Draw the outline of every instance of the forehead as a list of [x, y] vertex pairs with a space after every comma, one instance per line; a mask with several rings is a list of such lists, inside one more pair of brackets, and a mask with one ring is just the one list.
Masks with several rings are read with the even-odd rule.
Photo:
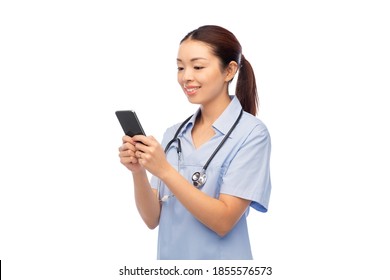
[[210, 59], [215, 58], [215, 55], [214, 55], [211, 47], [207, 44], [203, 42], [194, 40], [186, 40], [180, 44], [178, 52], [178, 60], [184, 61], [193, 59], [194, 58], [201, 58]]

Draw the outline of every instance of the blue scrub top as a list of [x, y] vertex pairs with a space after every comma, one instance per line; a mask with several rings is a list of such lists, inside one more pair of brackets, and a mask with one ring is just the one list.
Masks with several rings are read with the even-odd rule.
[[[201, 190], [210, 196], [216, 198], [222, 193], [253, 201], [249, 205], [260, 212], [267, 212], [271, 189], [270, 172], [270, 157], [271, 145], [269, 132], [263, 122], [249, 113], [244, 112], [240, 121], [228, 139], [213, 159], [206, 170], [207, 180]], [[219, 236], [196, 219], [173, 195], [165, 202], [162, 202], [162, 206], [159, 224], [158, 243], [158, 259], [201, 259], [205, 260], [218, 259], [222, 260], [233, 259], [252, 259], [252, 255], [247, 226], [246, 218], [249, 213], [249, 208], [229, 233], [223, 237]], [[215, 134], [212, 138], [197, 149], [193, 145], [191, 133], [198, 111], [182, 129], [178, 136], [181, 140], [182, 152], [180, 163], [177, 153], [177, 140], [173, 143], [167, 152], [167, 160], [190, 182], [194, 172], [199, 172], [235, 122], [242, 108], [240, 102], [236, 97], [232, 97], [232, 101], [222, 114], [213, 125]], [[153, 175], [151, 182], [153, 188], [158, 189], [160, 199], [165, 195], [172, 195], [166, 185]], [[162, 143], [163, 148], [173, 138], [180, 123], [167, 129], [164, 135]]]

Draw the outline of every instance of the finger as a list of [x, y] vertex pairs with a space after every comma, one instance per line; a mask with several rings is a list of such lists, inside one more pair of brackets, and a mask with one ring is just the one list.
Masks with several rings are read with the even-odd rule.
[[119, 153], [119, 157], [136, 157], [135, 152], [136, 151], [133, 151], [129, 149], [129, 150], [120, 151]]
[[[139, 141], [135, 144], [135, 148], [145, 153], [152, 151], [155, 148], [159, 146], [159, 143], [153, 138], [155, 137], [150, 136], [146, 137], [145, 136], [141, 137], [137, 137], [137, 139], [143, 140], [141, 141], [143, 142]], [[134, 140], [136, 140], [135, 138]]]
[[136, 135], [132, 137], [132, 140], [139, 143], [143, 144], [147, 146], [151, 143], [150, 142], [148, 138], [149, 137], [147, 137], [143, 135]]
[[138, 151], [144, 153], [148, 152], [148, 146], [145, 145], [141, 143], [137, 143], [135, 146], [136, 151]]
[[118, 148], [119, 152], [124, 151], [129, 149], [125, 146], [127, 145], [122, 145]]
[[136, 151], [135, 153], [135, 157], [138, 159], [142, 159], [145, 155], [145, 153], [141, 151]]
[[118, 155], [121, 159], [129, 160], [131, 160], [129, 159], [134, 160], [134, 159], [137, 160], [137, 154], [136, 154], [137, 152], [130, 150], [126, 150], [124, 151], [120, 151]]
[[124, 143], [129, 142], [131, 143], [132, 139], [130, 136], [126, 135], [125, 134], [122, 138], [122, 142]]
[[119, 151], [123, 151], [130, 150], [134, 151], [136, 150], [134, 145], [131, 144], [127, 142], [125, 143], [119, 147]]
[[121, 163], [124, 164], [136, 164], [138, 163], [138, 159], [134, 157], [121, 157], [120, 160]]

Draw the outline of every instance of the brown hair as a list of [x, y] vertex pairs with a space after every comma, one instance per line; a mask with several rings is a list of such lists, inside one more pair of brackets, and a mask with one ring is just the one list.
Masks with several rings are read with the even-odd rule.
[[235, 94], [239, 100], [244, 110], [245, 111], [253, 115], [257, 115], [258, 105], [258, 97], [255, 77], [253, 69], [251, 65], [242, 54], [242, 48], [235, 35], [226, 29], [219, 26], [211, 25], [200, 26], [199, 28], [188, 33], [180, 42], [181, 43], [187, 40], [195, 40], [203, 42], [209, 45], [212, 49], [214, 53], [221, 61], [223, 68], [227, 67], [231, 61], [235, 61], [239, 66], [239, 71], [236, 86]]

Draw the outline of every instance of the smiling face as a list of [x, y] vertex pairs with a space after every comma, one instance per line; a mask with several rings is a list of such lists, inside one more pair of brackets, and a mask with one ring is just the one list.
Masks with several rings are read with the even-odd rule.
[[179, 48], [177, 61], [178, 69], [178, 81], [187, 97], [191, 103], [204, 105], [215, 103], [226, 98], [228, 95], [228, 83], [234, 76], [235, 70], [233, 74], [231, 67], [222, 70], [220, 59], [213, 54], [211, 47], [202, 42], [194, 40], [187, 40], [182, 42]]

